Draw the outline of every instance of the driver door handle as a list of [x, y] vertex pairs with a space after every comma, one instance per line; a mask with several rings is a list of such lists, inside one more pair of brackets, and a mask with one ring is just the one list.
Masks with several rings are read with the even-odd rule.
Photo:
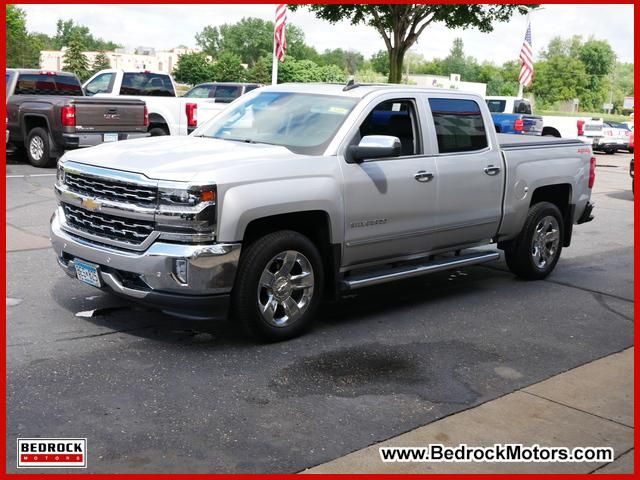
[[433, 173], [430, 173], [422, 170], [417, 172], [414, 176], [414, 178], [416, 181], [425, 183], [431, 181], [434, 177]]
[[484, 171], [487, 175], [492, 176], [494, 176], [498, 174], [500, 172], [501, 168], [497, 166], [491, 165], [490, 165], [485, 168], [484, 167]]

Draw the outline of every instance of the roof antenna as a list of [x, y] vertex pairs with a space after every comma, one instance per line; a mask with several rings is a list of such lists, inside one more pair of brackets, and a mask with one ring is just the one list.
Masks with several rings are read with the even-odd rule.
[[351, 76], [343, 89], [345, 92], [358, 87], [360, 85], [356, 83], [355, 82], [353, 76]]

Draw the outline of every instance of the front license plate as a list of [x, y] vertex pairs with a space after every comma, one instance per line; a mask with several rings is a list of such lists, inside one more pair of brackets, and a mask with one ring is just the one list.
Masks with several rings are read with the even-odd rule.
[[100, 277], [98, 270], [98, 266], [93, 264], [87, 263], [76, 259], [74, 262], [75, 269], [77, 278], [81, 281], [89, 285], [96, 287], [102, 287]]
[[118, 140], [118, 134], [116, 133], [105, 133], [104, 136], [104, 141], [105, 143], [110, 142], [117, 142]]

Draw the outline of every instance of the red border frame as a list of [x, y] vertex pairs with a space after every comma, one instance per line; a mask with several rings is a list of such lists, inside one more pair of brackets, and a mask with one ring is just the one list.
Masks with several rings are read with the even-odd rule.
[[[138, 474], [89, 474], [85, 473], [71, 474], [7, 473], [6, 414], [6, 309], [3, 315], [4, 325], [0, 334], [1, 347], [4, 354], [0, 364], [0, 385], [3, 396], [0, 400], [0, 430], [4, 434], [0, 440], [0, 453], [3, 466], [0, 478], [38, 479], [42, 478], [59, 479], [67, 478], [71, 475], [75, 478], [99, 478], [116, 477], [120, 479], [143, 479], [158, 477], [185, 479], [226, 479], [248, 477], [256, 478], [265, 477], [273, 479], [287, 479], [298, 478], [296, 474]], [[370, 480], [379, 480], [409, 476], [413, 478], [427, 477], [437, 479], [449, 479], [458, 477], [489, 479], [498, 476], [502, 478], [538, 477], [542, 474], [414, 474], [408, 475], [386, 474], [319, 474], [322, 478], [339, 480], [354, 477]], [[2, 28], [6, 33], [6, 4], [169, 4], [181, 3], [169, 0], [148, 0], [136, 1], [108, 0], [96, 1], [68, 0], [56, 2], [49, 0], [26, 0], [19, 2], [3, 2]], [[640, 387], [638, 380], [639, 353], [634, 349], [634, 448], [638, 443], [640, 433], [637, 429], [640, 397]], [[640, 239], [640, 230], [635, 227], [640, 219], [640, 200], [634, 199], [634, 299], [640, 289], [637, 286], [637, 276], [640, 259], [636, 253], [635, 245]], [[604, 479], [626, 479], [635, 478], [640, 471], [640, 455], [634, 454], [634, 474], [607, 474], [597, 476]], [[417, 3], [406, 0], [389, 1], [385, 0], [358, 2], [351, 1], [327, 0], [323, 2], [306, 2], [294, 1], [288, 3]], [[6, 231], [0, 240], [5, 252], [2, 262], [3, 281], [1, 288], [6, 298]], [[196, 1], [184, 2], [191, 4], [246, 4], [246, 1], [237, 0], [229, 1]], [[506, 4], [515, 2], [501, 1], [485, 2], [454, 0], [441, 0], [437, 2], [418, 2], [422, 3], [499, 3]], [[601, 1], [588, 0], [583, 2], [573, 1], [544, 1], [545, 4], [601, 4]], [[552, 478], [587, 478], [590, 474], [556, 474]], [[634, 5], [634, 33], [640, 17], [640, 6]], [[6, 66], [6, 46], [3, 42], [0, 51], [2, 65]], [[6, 227], [6, 183], [2, 183], [1, 192], [5, 205], [4, 214]], [[248, 3], [269, 4], [274, 2], [262, 0], [253, 0]], [[640, 336], [637, 327], [634, 331], [634, 344], [638, 342]], [[639, 84], [640, 75], [636, 69], [634, 73], [634, 83]], [[611, 2], [618, 4], [634, 4], [633, 1]], [[634, 64], [639, 55], [634, 50]], [[6, 118], [6, 103], [2, 108]], [[6, 177], [6, 163], [2, 167]], [[5, 93], [5, 83], [1, 89]]]

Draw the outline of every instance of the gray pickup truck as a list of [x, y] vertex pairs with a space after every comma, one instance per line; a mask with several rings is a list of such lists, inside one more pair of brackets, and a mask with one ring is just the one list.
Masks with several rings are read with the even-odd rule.
[[55, 189], [59, 204], [51, 222], [51, 240], [60, 265], [72, 278], [177, 315], [211, 318], [228, 314], [254, 335], [271, 340], [289, 339], [309, 328], [321, 298], [385, 282], [499, 259], [497, 250], [476, 248], [496, 243], [514, 274], [527, 279], [543, 279], [556, 267], [562, 248], [570, 245], [573, 226], [592, 219], [591, 191], [596, 173], [591, 147], [579, 141], [495, 134], [489, 108], [480, 96], [453, 91], [386, 86], [306, 84], [272, 86], [251, 92], [229, 105], [222, 113], [187, 137], [152, 138], [96, 147], [91, 152], [71, 151], [60, 159]]
[[85, 97], [80, 83], [77, 77], [70, 73], [23, 69], [6, 69], [7, 141], [19, 148], [25, 148], [29, 162], [36, 167], [47, 167], [66, 150], [96, 145], [105, 142], [112, 142], [148, 136], [147, 130], [149, 121], [145, 103], [139, 100], [111, 98], [107, 99], [97, 99]]

